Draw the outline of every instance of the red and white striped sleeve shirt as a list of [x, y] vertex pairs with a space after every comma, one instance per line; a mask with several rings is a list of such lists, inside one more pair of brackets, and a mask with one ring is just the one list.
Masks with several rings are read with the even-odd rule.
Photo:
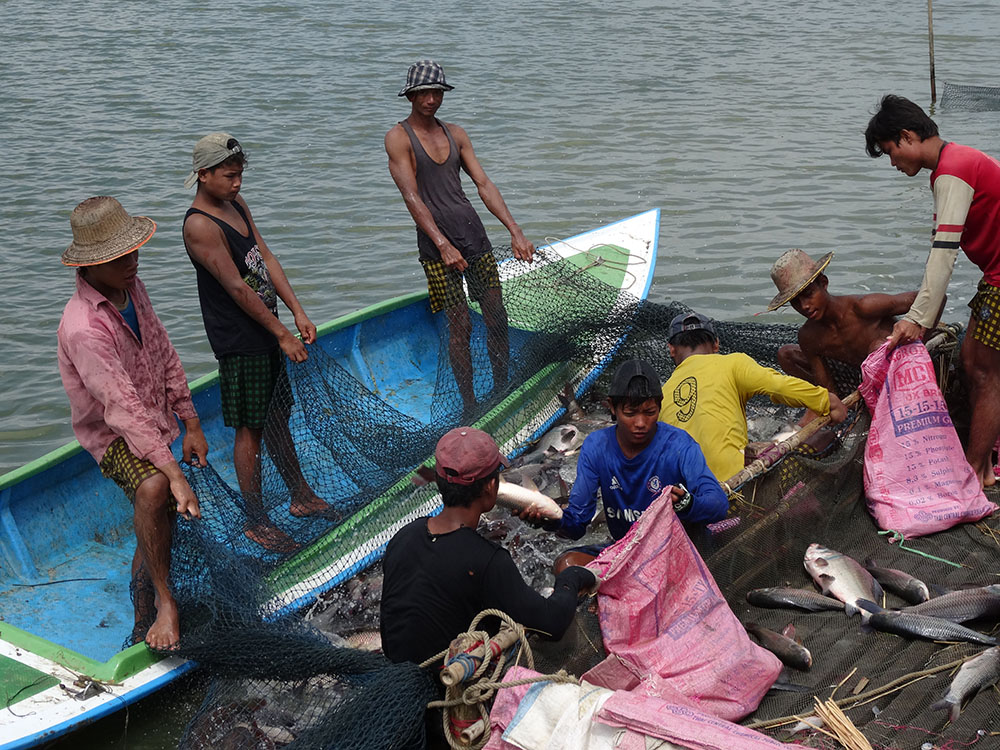
[[935, 204], [934, 225], [931, 249], [922, 284], [906, 318], [925, 327], [932, 326], [941, 306], [959, 249], [983, 271], [985, 282], [1000, 287], [1000, 162], [977, 149], [948, 142], [942, 149], [937, 167], [932, 173], [930, 179]]

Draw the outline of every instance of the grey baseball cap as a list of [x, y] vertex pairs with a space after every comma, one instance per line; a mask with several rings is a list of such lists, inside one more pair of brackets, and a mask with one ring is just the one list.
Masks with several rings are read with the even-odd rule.
[[198, 179], [198, 170], [215, 166], [232, 156], [243, 152], [242, 148], [238, 141], [226, 132], [215, 132], [205, 136], [196, 143], [192, 155], [192, 169], [184, 181], [185, 188], [189, 189], [194, 186]]

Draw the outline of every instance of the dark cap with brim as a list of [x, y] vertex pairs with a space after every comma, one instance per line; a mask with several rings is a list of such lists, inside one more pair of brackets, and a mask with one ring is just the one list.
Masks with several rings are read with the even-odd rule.
[[702, 330], [707, 331], [713, 335], [716, 335], [714, 326], [708, 317], [692, 311], [691, 312], [679, 314], [673, 318], [670, 324], [669, 329], [668, 341], [678, 334], [685, 331]]
[[661, 385], [658, 374], [648, 362], [638, 359], [632, 359], [621, 364], [614, 373], [608, 393], [609, 398], [627, 398], [629, 385], [634, 378], [641, 377], [646, 379], [650, 394], [655, 394], [660, 391]]
[[438, 442], [435, 450], [436, 470], [437, 475], [452, 484], [469, 485], [494, 473], [501, 466], [505, 467], [509, 465], [493, 438], [485, 432], [472, 427], [458, 427], [445, 434]]

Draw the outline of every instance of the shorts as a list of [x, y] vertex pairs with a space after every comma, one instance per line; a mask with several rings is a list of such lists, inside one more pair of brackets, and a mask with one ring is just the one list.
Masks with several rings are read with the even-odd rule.
[[262, 430], [275, 387], [281, 378], [287, 379], [285, 368], [285, 355], [278, 349], [270, 353], [257, 355], [227, 355], [219, 359], [219, 377], [224, 425], [231, 427], [247, 427]]
[[995, 350], [1000, 350], [1000, 287], [993, 286], [983, 279], [979, 282], [976, 294], [969, 303], [973, 319], [977, 322], [971, 333], [973, 339]]
[[126, 442], [122, 437], [118, 437], [109, 446], [99, 464], [99, 468], [104, 476], [113, 480], [123, 491], [131, 502], [134, 503], [136, 491], [143, 481], [161, 472], [152, 463], [147, 460], [136, 457], [129, 448]]
[[468, 260], [468, 266], [463, 273], [448, 268], [441, 259], [420, 259], [427, 278], [431, 312], [436, 313], [464, 301], [465, 297], [462, 282], [463, 274], [468, 285], [470, 297], [480, 303], [488, 290], [501, 288], [497, 264], [492, 251]]

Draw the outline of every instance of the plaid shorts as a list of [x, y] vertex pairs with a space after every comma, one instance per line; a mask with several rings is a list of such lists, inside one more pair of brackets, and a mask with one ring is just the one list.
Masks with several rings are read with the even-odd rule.
[[973, 318], [976, 322], [971, 334], [974, 339], [995, 350], [1000, 350], [1000, 287], [995, 287], [984, 280], [980, 280], [976, 294], [969, 303]]
[[480, 303], [487, 290], [501, 288], [497, 264], [492, 251], [468, 260], [469, 265], [464, 272], [455, 271], [447, 267], [441, 259], [420, 259], [427, 279], [431, 311], [435, 313], [448, 308], [465, 299], [462, 281], [463, 274], [468, 285], [471, 298]]
[[99, 468], [104, 476], [113, 480], [123, 491], [131, 502], [134, 503], [136, 491], [144, 480], [160, 472], [149, 460], [137, 458], [131, 451], [123, 437], [118, 437], [111, 444], [106, 451], [99, 464]]
[[247, 427], [259, 429], [263, 427], [274, 389], [280, 378], [287, 377], [285, 370], [285, 355], [278, 349], [270, 353], [258, 355], [229, 355], [219, 358], [219, 376], [224, 424], [230, 427]]

